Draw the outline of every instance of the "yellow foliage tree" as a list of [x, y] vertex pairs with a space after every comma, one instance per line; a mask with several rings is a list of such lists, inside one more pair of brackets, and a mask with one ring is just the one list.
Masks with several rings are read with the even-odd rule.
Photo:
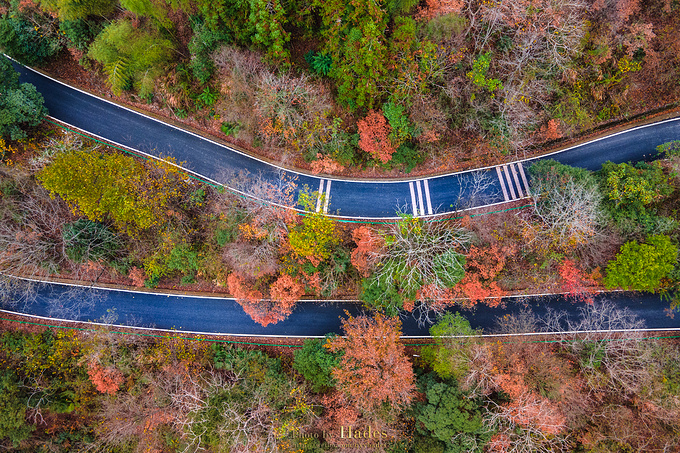
[[67, 201], [73, 210], [81, 213], [93, 221], [100, 221], [108, 216], [119, 229], [134, 229], [143, 230], [158, 225], [160, 221], [166, 217], [166, 212], [171, 200], [181, 194], [182, 180], [176, 177], [178, 169], [166, 163], [150, 163], [146, 166], [132, 158], [118, 153], [108, 154], [95, 150], [76, 149], [59, 154], [52, 163], [40, 172], [37, 176], [42, 185], [53, 194], [57, 194]]

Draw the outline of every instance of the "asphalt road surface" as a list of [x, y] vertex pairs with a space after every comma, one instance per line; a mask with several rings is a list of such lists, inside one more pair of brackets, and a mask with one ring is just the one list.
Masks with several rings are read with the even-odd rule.
[[[58, 120], [128, 148], [157, 157], [172, 156], [188, 170], [218, 183], [229, 185], [232, 175], [244, 169], [253, 175], [259, 175], [268, 180], [278, 180], [281, 176], [280, 169], [236, 150], [182, 130], [59, 83], [25, 67], [14, 64], [21, 75], [20, 81], [32, 83], [43, 96], [50, 115]], [[287, 177], [295, 179], [299, 190], [304, 187], [327, 194], [328, 204], [320, 204], [319, 209], [340, 217], [373, 219], [394, 218], [401, 212], [423, 217], [456, 211], [460, 208], [493, 205], [526, 197], [530, 180], [527, 170], [532, 161], [522, 161], [514, 164], [436, 177], [394, 181], [361, 181], [319, 177], [286, 170]], [[657, 145], [680, 138], [680, 118], [630, 130], [581, 145], [548, 157], [570, 165], [596, 170], [606, 161], [621, 162], [653, 159]]]
[[[57, 284], [46, 284], [41, 286], [36, 300], [16, 308], [20, 312], [35, 315], [79, 321], [90, 321], [99, 322], [108, 317], [113, 324], [208, 333], [225, 333], [243, 335], [320, 336], [330, 333], [341, 333], [340, 320], [346, 317], [345, 311], [355, 315], [362, 313], [361, 305], [350, 302], [330, 302], [323, 304], [311, 302], [299, 302], [291, 316], [279, 323], [263, 327], [253, 321], [233, 299], [202, 297], [176, 296], [113, 290], [75, 290], [68, 286]], [[518, 299], [512, 298], [505, 299], [503, 308], [490, 308], [480, 303], [473, 310], [465, 310], [455, 307], [450, 311], [458, 311], [469, 320], [473, 328], [483, 328], [485, 333], [493, 333], [497, 318], [529, 308], [539, 317], [544, 315], [548, 306], [553, 310], [569, 312], [573, 319], [578, 318], [575, 308], [580, 306], [560, 296], [545, 296]], [[680, 329], [680, 316], [674, 319], [666, 315], [667, 301], [662, 301], [658, 296], [627, 293], [609, 293], [597, 299], [606, 299], [616, 303], [617, 308], [626, 307], [644, 321], [648, 329]], [[429, 326], [420, 326], [412, 316], [408, 315], [403, 318], [403, 336], [427, 336]], [[112, 312], [116, 317], [115, 321], [110, 319]]]

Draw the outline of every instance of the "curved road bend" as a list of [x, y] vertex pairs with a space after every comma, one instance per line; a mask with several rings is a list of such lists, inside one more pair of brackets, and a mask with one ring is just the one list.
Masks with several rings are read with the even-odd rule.
[[[28, 68], [15, 64], [22, 82], [33, 83], [42, 94], [51, 116], [58, 120], [122, 146], [154, 156], [172, 156], [189, 170], [203, 177], [222, 184], [228, 183], [226, 174], [244, 169], [272, 180], [281, 177], [278, 168], [241, 152], [75, 89], [44, 76]], [[461, 207], [471, 208], [497, 204], [526, 197], [530, 183], [526, 169], [532, 160], [526, 160], [496, 167], [408, 181], [378, 181], [323, 178], [287, 170], [287, 174], [296, 176], [298, 187], [307, 186], [327, 195], [330, 204], [317, 208], [340, 217], [373, 219], [382, 218], [395, 218], [397, 210], [423, 217], [457, 211]], [[657, 145], [680, 138], [680, 117], [647, 126], [643, 126], [571, 148], [548, 156], [566, 164], [597, 170], [607, 159], [617, 163], [652, 158]], [[460, 206], [460, 200], [465, 200], [465, 204]]]
[[[114, 324], [207, 333], [216, 333], [252, 336], [321, 336], [333, 332], [341, 334], [340, 319], [345, 317], [345, 310], [355, 315], [362, 311], [358, 304], [350, 302], [331, 302], [324, 304], [300, 302], [287, 319], [276, 324], [263, 327], [253, 322], [250, 318], [233, 299], [182, 296], [114, 290], [95, 289], [97, 303], [88, 308], [80, 308], [80, 313], [74, 313], [70, 306], [58, 306], [58, 301], [70, 288], [60, 284], [46, 284], [41, 287], [36, 301], [20, 308], [22, 313], [78, 321], [101, 321], [107, 314], [107, 310], [113, 309], [120, 316]], [[647, 328], [654, 329], [680, 330], [680, 317], [673, 319], [665, 315], [664, 311], [669, 303], [653, 295], [633, 295], [625, 293], [611, 293], [604, 297], [616, 303], [618, 307], [627, 307], [639, 317], [645, 320]], [[506, 314], [518, 312], [524, 305], [508, 299], [507, 308], [490, 308], [481, 304], [472, 310], [458, 310], [468, 319], [474, 328], [483, 328], [486, 333], [492, 333], [496, 318]], [[574, 304], [560, 296], [540, 296], [526, 299], [526, 304], [538, 317], [546, 313], [546, 307], [559, 311], [574, 312]], [[420, 327], [412, 317], [408, 316], [403, 319], [403, 336], [428, 336], [428, 327]]]

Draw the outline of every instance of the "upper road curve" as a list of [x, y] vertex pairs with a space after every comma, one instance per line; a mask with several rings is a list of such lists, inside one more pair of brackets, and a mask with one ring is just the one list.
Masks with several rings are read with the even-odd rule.
[[[228, 186], [229, 180], [227, 175], [244, 170], [270, 180], [281, 178], [280, 168], [239, 151], [66, 85], [28, 68], [15, 64], [21, 81], [33, 84], [43, 96], [50, 115], [57, 120], [121, 146], [155, 157], [170, 156], [183, 163], [184, 168], [206, 179]], [[384, 219], [395, 218], [399, 212], [425, 217], [457, 211], [462, 207], [471, 208], [498, 204], [527, 197], [530, 181], [527, 169], [532, 160], [523, 160], [510, 164], [451, 174], [410, 180], [357, 180], [315, 176], [284, 168], [285, 173], [296, 178], [296, 184], [324, 194], [328, 203], [319, 203], [317, 209], [337, 217], [360, 219]], [[608, 160], [616, 163], [652, 159], [657, 145], [680, 138], [680, 117], [635, 128], [576, 146], [541, 158], [552, 158], [566, 164], [596, 170]]]

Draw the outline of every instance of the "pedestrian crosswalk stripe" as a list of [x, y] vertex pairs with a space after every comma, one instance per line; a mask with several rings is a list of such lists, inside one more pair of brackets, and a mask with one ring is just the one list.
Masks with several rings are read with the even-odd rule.
[[415, 182], [417, 187], [418, 198], [420, 209], [420, 215], [424, 216], [425, 214], [425, 210], [423, 200], [423, 196], [421, 187], [421, 183], [419, 180]]
[[501, 187], [503, 193], [504, 199], [506, 202], [510, 200], [505, 185], [501, 170], [502, 169], [498, 166], [497, 165], [496, 170], [499, 180]]
[[518, 178], [518, 175], [516, 170], [514, 164], [510, 164], [510, 166], [513, 178], [517, 188], [518, 192], [520, 198], [524, 198], [524, 194], [522, 188], [522, 187]]
[[409, 187], [411, 198], [411, 203], [413, 214], [416, 217], [426, 215], [426, 209], [425, 200], [427, 204], [427, 214], [432, 216], [433, 212], [428, 180], [409, 181]]
[[429, 216], [433, 214], [433, 211], [431, 203], [430, 192], [428, 181], [426, 178], [425, 180], [423, 180], [424, 189], [426, 197], [428, 212]]
[[414, 217], [418, 216], [416, 199], [415, 195], [413, 182], [409, 182], [409, 186], [412, 204], [412, 208]]
[[324, 179], [320, 179], [318, 194], [315, 212], [320, 212], [322, 197], [324, 189]]
[[513, 200], [517, 198], [512, 180], [507, 165], [502, 165], [503, 169], [510, 194], [511, 198]]
[[531, 196], [527, 177], [521, 162], [516, 162], [507, 164], [501, 165], [495, 167], [496, 171], [503, 194], [504, 200], [506, 202]]
[[329, 205], [330, 198], [331, 180], [327, 180], [325, 197], [324, 198], [324, 213], [327, 214]]
[[[316, 207], [315, 211], [320, 212], [323, 204], [323, 212], [327, 214], [329, 205], [330, 197], [331, 180], [327, 180], [321, 179], [320, 181], [317, 200], [316, 203]], [[324, 191], [324, 182], [325, 184], [325, 194]]]
[[518, 163], [519, 171], [526, 190], [526, 196], [530, 196], [529, 186], [523, 167], [522, 163]]

